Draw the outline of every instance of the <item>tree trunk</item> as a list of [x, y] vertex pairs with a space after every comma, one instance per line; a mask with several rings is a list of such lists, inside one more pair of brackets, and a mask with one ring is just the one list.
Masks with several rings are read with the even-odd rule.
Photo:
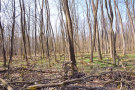
[[27, 18], [28, 18], [28, 27], [26, 31], [27, 31], [27, 35], [28, 43], [28, 49], [30, 57], [31, 59], [31, 51], [30, 38], [30, 6], [29, 9], [29, 14]]
[[67, 30], [66, 29], [68, 37], [69, 49], [70, 59], [72, 63], [71, 62], [72, 70], [72, 75], [74, 76], [75, 75], [77, 71], [77, 67], [75, 57], [74, 49], [74, 45], [73, 42], [74, 44], [73, 33], [72, 23], [71, 19], [68, 5], [68, 0], [62, 0], [64, 13], [66, 18], [66, 22]]
[[36, 0], [35, 1], [35, 57], [37, 53], [37, 30], [36, 32], [37, 28], [37, 24], [36, 26], [37, 22], [37, 13], [36, 15], [37, 11], [36, 12], [37, 8], [37, 4]]
[[123, 55], [127, 54], [126, 53], [126, 45], [124, 33], [124, 30], [122, 22], [122, 18], [120, 14], [120, 12], [118, 8], [118, 5], [117, 5], [115, 0], [114, 0], [114, 4], [118, 12], [118, 14], [120, 22], [122, 34], [123, 42]]
[[25, 57], [27, 64], [28, 67], [29, 65], [27, 54], [26, 44], [26, 40], [25, 35], [26, 37], [25, 33], [26, 27], [25, 14], [25, 10], [24, 1], [22, 0], [23, 1], [19, 0], [21, 12], [21, 28], [23, 40], [24, 52]]
[[115, 38], [114, 33], [112, 25], [113, 25], [113, 13], [111, 4], [111, 0], [109, 0], [109, 10], [108, 7], [107, 0], [105, 0], [105, 5], [107, 12], [107, 14], [109, 18], [110, 24], [110, 50], [111, 56], [113, 60], [113, 64], [116, 65], [116, 55], [115, 44], [115, 40], [114, 42]]
[[[135, 30], [132, 17], [131, 18], [130, 10], [128, 6], [128, 0], [125, 1], [126, 5], [127, 12], [130, 22], [133, 32], [134, 36], [133, 34], [134, 40], [134, 45], [135, 43]], [[133, 47], [134, 47], [134, 46], [133, 45]]]
[[8, 65], [8, 70], [10, 68], [10, 64], [12, 60], [13, 54], [13, 50], [14, 40], [14, 36], [15, 24], [15, 0], [13, 2], [13, 7], [14, 5], [13, 10], [13, 17], [12, 30], [11, 43], [10, 56], [9, 62]]
[[[3, 59], [4, 61], [3, 66], [6, 67], [6, 60], [7, 62], [6, 55], [5, 45], [4, 38], [4, 28], [2, 27], [1, 20], [1, 16], [0, 18], [0, 26], [2, 38], [2, 42], [0, 43], [2, 43], [2, 47]], [[0, 14], [1, 12], [1, 0], [0, 1]]]
[[96, 30], [97, 42], [98, 55], [99, 60], [102, 60], [101, 50], [100, 45], [99, 33], [98, 28], [98, 23], [97, 25], [96, 28], [97, 26]]
[[40, 14], [40, 40], [41, 52], [41, 58], [45, 57], [44, 56], [45, 50], [44, 52], [44, 47], [43, 42], [44, 44], [43, 39], [43, 33], [44, 35], [43, 30], [43, 22], [44, 24], [43, 17], [43, 6], [44, 0], [42, 0], [42, 6]]
[[96, 34], [96, 30], [97, 20], [97, 16], [98, 4], [98, 0], [96, 0], [96, 7], [93, 0], [92, 1], [92, 6], [93, 10], [94, 20], [93, 31], [94, 29], [93, 34], [92, 42], [91, 53], [91, 62], [93, 62], [93, 55], [95, 44]]

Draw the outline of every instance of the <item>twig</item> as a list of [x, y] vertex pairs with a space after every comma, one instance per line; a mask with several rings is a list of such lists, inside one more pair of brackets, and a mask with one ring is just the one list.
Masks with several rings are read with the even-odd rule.
[[0, 77], [0, 81], [3, 87], [6, 88], [8, 89], [6, 90], [13, 90], [11, 86], [9, 86], [7, 82], [1, 78]]
[[55, 71], [57, 70], [53, 71], [48, 71], [50, 70], [47, 71], [37, 70], [29, 68], [20, 67], [18, 68], [12, 69], [11, 71], [21, 70], [25, 70], [35, 72], [48, 73], [59, 73], [61, 71]]
[[[76, 83], [80, 81], [83, 81], [89, 78], [94, 77], [99, 77], [99, 76], [107, 74], [112, 72], [113, 71], [109, 72], [104, 72], [97, 75], [94, 75], [80, 78], [69, 80], [67, 80], [63, 82], [57, 83], [43, 84], [32, 85], [27, 87], [27, 90], [30, 90], [31, 88], [42, 89], [40, 88], [52, 87], [65, 86], [67, 85]], [[116, 81], [113, 80], [109, 81], [104, 81], [100, 82], [103, 84], [114, 83], [126, 83], [126, 84], [135, 82], [135, 81], [126, 81], [128, 80]], [[97, 82], [92, 81], [95, 83], [99, 83], [99, 81]]]
[[110, 73], [108, 72], [104, 73], [101, 73], [100, 75], [96, 75], [84, 77], [70, 80], [67, 80], [63, 82], [57, 83], [43, 84], [32, 85], [27, 87], [28, 90], [32, 89], [30, 88], [35, 88], [40, 89], [41, 88], [50, 87], [63, 86], [76, 83], [80, 81], [83, 81], [91, 77], [98, 77], [99, 76], [103, 74]]

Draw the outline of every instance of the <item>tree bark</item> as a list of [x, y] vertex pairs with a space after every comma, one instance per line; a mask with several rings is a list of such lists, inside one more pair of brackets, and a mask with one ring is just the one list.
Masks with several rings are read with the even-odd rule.
[[29, 65], [27, 54], [26, 43], [26, 38], [24, 37], [26, 37], [25, 33], [26, 33], [25, 29], [26, 31], [26, 27], [25, 14], [25, 10], [24, 1], [23, 0], [19, 0], [21, 12], [21, 28], [23, 40], [23, 44], [24, 48], [25, 57], [27, 64], [28, 67]]
[[37, 22], [37, 13], [36, 15], [37, 11], [37, 4], [36, 0], [35, 1], [35, 57], [37, 54], [37, 24], [36, 26]]
[[123, 55], [127, 54], [126, 53], [126, 45], [124, 32], [124, 28], [122, 22], [122, 18], [120, 14], [120, 12], [118, 8], [118, 5], [117, 5], [115, 0], [114, 0], [114, 4], [117, 10], [120, 22], [122, 34], [123, 42]]
[[[134, 40], [134, 44], [135, 44], [135, 30], [132, 17], [131, 16], [130, 10], [128, 6], [128, 0], [125, 1], [127, 13], [129, 18], [132, 29], [133, 33]], [[134, 45], [133, 48], [134, 47], [135, 47]]]
[[43, 15], [43, 9], [44, 3], [43, 5], [44, 1], [45, 0], [42, 0], [42, 5], [40, 15], [40, 39], [41, 51], [41, 58], [43, 58], [45, 53], [44, 48], [43, 42], [44, 44], [43, 39], [43, 34], [44, 36], [43, 29], [43, 22], [44, 24]]
[[98, 25], [97, 23], [96, 30], [97, 42], [98, 55], [99, 60], [102, 60], [102, 57], [100, 45], [99, 33], [98, 29]]
[[72, 63], [71, 62], [72, 70], [72, 74], [73, 76], [77, 73], [75, 72], [79, 72], [77, 70], [76, 60], [75, 59], [74, 46], [73, 32], [71, 17], [70, 18], [70, 13], [68, 5], [68, 0], [62, 0], [64, 13], [66, 18], [66, 22], [67, 30], [66, 29], [68, 37], [69, 49], [70, 59]]
[[116, 65], [116, 56], [115, 43], [115, 38], [113, 29], [112, 24], [113, 26], [113, 13], [111, 4], [111, 0], [109, 0], [109, 10], [107, 6], [108, 6], [107, 0], [105, 0], [105, 6], [107, 11], [108, 19], [109, 17], [110, 27], [110, 50], [111, 56], [113, 60], [113, 64]]
[[[7, 62], [6, 55], [5, 45], [4, 38], [4, 28], [2, 27], [1, 20], [1, 16], [0, 18], [0, 26], [2, 38], [2, 42], [0, 43], [2, 43], [2, 47], [3, 59], [4, 61], [3, 66], [6, 67], [6, 60]], [[1, 0], [0, 1], [0, 14], [1, 12]]]
[[92, 42], [91, 53], [91, 62], [93, 62], [93, 55], [95, 44], [96, 34], [96, 30], [97, 20], [97, 16], [98, 4], [98, 0], [96, 0], [96, 7], [93, 0], [92, 1], [92, 6], [93, 10], [94, 20], [93, 31], [94, 29], [93, 34]]
[[10, 57], [8, 65], [8, 70], [10, 68], [10, 64], [12, 60], [13, 54], [13, 50], [14, 40], [14, 36], [15, 24], [15, 0], [13, 0], [13, 7], [14, 5], [13, 10], [13, 17], [12, 30], [11, 43], [10, 53]]

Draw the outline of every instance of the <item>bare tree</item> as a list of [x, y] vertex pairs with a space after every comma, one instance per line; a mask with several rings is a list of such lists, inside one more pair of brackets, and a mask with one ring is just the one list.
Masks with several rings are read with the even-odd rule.
[[98, 24], [97, 23], [96, 30], [97, 42], [98, 55], [99, 60], [102, 60], [101, 50], [100, 45], [99, 32], [98, 28]]
[[114, 0], [114, 4], [117, 10], [120, 22], [122, 34], [123, 42], [123, 55], [127, 54], [126, 53], [126, 44], [125, 40], [124, 29], [122, 21], [122, 18], [120, 12], [118, 8], [118, 5], [117, 5], [115, 0]]
[[77, 67], [75, 58], [74, 47], [74, 43], [73, 34], [72, 21], [70, 15], [70, 13], [68, 5], [68, 0], [62, 0], [63, 5], [63, 9], [66, 19], [66, 25], [67, 29], [66, 27], [67, 31], [66, 29], [68, 37], [69, 48], [70, 60], [73, 62], [71, 63], [72, 69], [72, 75], [74, 76], [75, 75], [77, 71]]
[[90, 37], [90, 43], [92, 47], [92, 30], [90, 20], [90, 8], [89, 8], [87, 0], [85, 0], [87, 9], [87, 14], [86, 12], [87, 16], [87, 21], [89, 29], [90, 35], [89, 33]]
[[43, 12], [44, 0], [42, 0], [42, 5], [40, 13], [40, 39], [41, 51], [41, 58], [43, 58], [45, 53], [44, 48], [43, 42], [44, 44], [43, 39], [43, 34], [44, 36], [43, 29], [43, 24], [44, 26], [43, 22], [44, 24], [43, 16]]
[[[1, 18], [0, 16], [0, 26], [2, 38], [2, 50], [4, 63], [3, 66], [6, 67], [6, 60], [7, 62], [6, 55], [5, 45], [4, 38], [4, 28], [2, 27]], [[1, 0], [0, 1], [0, 14], [1, 12]]]
[[25, 12], [24, 0], [19, 0], [21, 12], [21, 28], [23, 40], [24, 51], [25, 53], [25, 58], [28, 66], [29, 64], [27, 55], [26, 44], [26, 38], [25, 38], [26, 36], [25, 32], [26, 34], [26, 25]]
[[102, 35], [102, 42], [101, 45], [102, 43], [102, 48], [101, 48], [103, 53], [103, 51], [106, 53], [110, 52], [108, 50], [109, 46], [108, 43], [109, 45], [108, 34], [106, 27], [106, 23], [107, 25], [106, 21], [107, 22], [104, 15], [103, 4], [103, 0], [101, 2], [101, 20], [102, 32], [101, 37]]
[[31, 57], [31, 51], [30, 38], [30, 14], [31, 16], [30, 11], [30, 5], [29, 8], [29, 12], [27, 16], [28, 16], [27, 19], [28, 19], [27, 22], [28, 22], [26, 32], [28, 43], [28, 49], [30, 57]]
[[35, 1], [35, 57], [37, 53], [37, 24], [36, 26], [37, 22], [37, 13], [36, 15], [37, 11], [37, 4], [36, 0]]
[[12, 29], [11, 42], [10, 57], [8, 65], [8, 69], [10, 66], [10, 64], [12, 60], [13, 54], [13, 50], [14, 40], [14, 36], [15, 24], [15, 0], [13, 0], [13, 18]]
[[130, 10], [128, 6], [129, 2], [128, 4], [128, 0], [125, 0], [126, 8], [127, 12], [130, 22], [133, 32], [133, 38], [134, 36], [133, 40], [134, 38], [134, 45], [135, 43], [135, 30], [132, 17], [131, 16]]
[[115, 48], [116, 50], [115, 45], [115, 37], [112, 25], [113, 25], [113, 13], [111, 4], [111, 0], [109, 0], [109, 8], [108, 10], [108, 5], [107, 0], [105, 0], [105, 6], [107, 11], [108, 19], [109, 17], [110, 27], [110, 47], [111, 57], [113, 58], [113, 62], [115, 66], [116, 64], [116, 51]]
[[93, 12], [94, 19], [93, 30], [94, 30], [93, 35], [92, 41], [91, 54], [91, 62], [93, 62], [93, 54], [95, 45], [96, 33], [97, 20], [97, 16], [98, 6], [98, 0], [96, 0], [96, 5], [95, 5], [93, 0], [92, 0], [92, 4]]

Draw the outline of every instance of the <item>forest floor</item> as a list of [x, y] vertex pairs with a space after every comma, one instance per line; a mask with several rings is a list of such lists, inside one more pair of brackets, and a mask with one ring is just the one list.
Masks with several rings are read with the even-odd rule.
[[[76, 57], [79, 74], [77, 75], [81, 75], [77, 78], [74, 78], [74, 79], [70, 77], [71, 72], [69, 67], [69, 74], [68, 72], [66, 81], [63, 77], [64, 77], [63, 63], [69, 59], [63, 55], [57, 55], [57, 62], [53, 61], [54, 57], [50, 57], [50, 65], [48, 59], [42, 59], [39, 57], [35, 57], [33, 56], [30, 60], [29, 58], [30, 66], [28, 67], [26, 66], [26, 62], [22, 58], [17, 56], [13, 58], [12, 66], [10, 70], [9, 71], [5, 68], [2, 67], [2, 62], [0, 62], [0, 67], [1, 65], [0, 72], [0, 80], [1, 84], [0, 86], [0, 90], [6, 90], [5, 87], [10, 86], [15, 90], [27, 90], [25, 89], [32, 90], [121, 90], [119, 89], [124, 90], [129, 88], [129, 90], [135, 90], [135, 54], [133, 53], [129, 53], [125, 56], [122, 56], [119, 52], [118, 55], [119, 59], [117, 59], [117, 63], [119, 60], [118, 66], [113, 66], [113, 62], [109, 55], [110, 54], [103, 54], [103, 60], [98, 60], [98, 56], [95, 52], [94, 57], [94, 61], [92, 64], [90, 61], [90, 55], [89, 53], [85, 53], [80, 54], [77, 54]], [[2, 80], [3, 80], [5, 81], [4, 85]]]

